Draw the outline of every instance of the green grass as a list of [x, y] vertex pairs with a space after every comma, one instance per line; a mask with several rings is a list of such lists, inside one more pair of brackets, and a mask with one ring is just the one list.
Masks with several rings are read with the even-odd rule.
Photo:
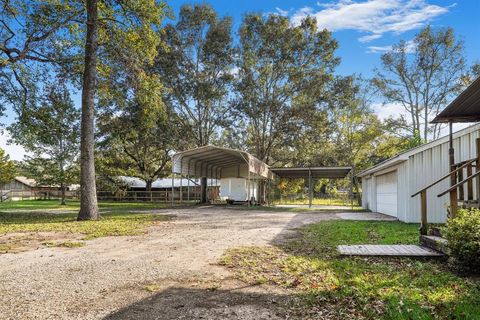
[[151, 203], [124, 203], [108, 202], [99, 204], [101, 219], [97, 221], [76, 221], [77, 213], [79, 206], [79, 202], [68, 202], [66, 206], [61, 206], [57, 200], [31, 200], [27, 201], [16, 201], [0, 203], [0, 234], [4, 234], [18, 232], [68, 232], [84, 234], [84, 239], [88, 239], [107, 236], [139, 235], [145, 232], [145, 228], [159, 221], [163, 221], [168, 218], [162, 215], [147, 213], [142, 211], [161, 208], [165, 207], [165, 204]]
[[[329, 198], [325, 199], [319, 198], [315, 198], [311, 200], [313, 205], [336, 206], [350, 206], [351, 204], [351, 200], [346, 198]], [[292, 199], [284, 198], [280, 200], [282, 201], [275, 201], [276, 204], [302, 205], [307, 205], [309, 204], [309, 200], [308, 198], [298, 199]], [[357, 205], [356, 202], [355, 205]]]
[[306, 318], [320, 314], [328, 314], [334, 319], [480, 319], [480, 285], [477, 280], [459, 277], [446, 269], [444, 261], [401, 258], [382, 258], [340, 257], [335, 249], [338, 244], [413, 244], [418, 242], [418, 225], [406, 224], [398, 222], [376, 222], [328, 221], [308, 226], [302, 230], [300, 237], [281, 248], [273, 247], [248, 247], [229, 250], [223, 257], [221, 263], [233, 269], [239, 279], [252, 284], [268, 284], [290, 289], [300, 296], [303, 303], [291, 311]]

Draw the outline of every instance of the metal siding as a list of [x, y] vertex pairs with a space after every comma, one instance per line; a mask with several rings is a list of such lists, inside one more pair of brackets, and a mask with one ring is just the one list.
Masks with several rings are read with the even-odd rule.
[[370, 209], [369, 199], [370, 192], [369, 187], [370, 189], [371, 178], [363, 178], [362, 181], [362, 208], [365, 209]]
[[398, 186], [397, 193], [398, 191], [397, 200], [397, 218], [400, 220], [406, 220], [406, 214], [408, 211], [408, 202], [405, 200], [408, 195], [409, 191], [408, 180], [408, 162], [406, 161], [400, 165], [397, 170], [397, 180]]
[[[404, 221], [409, 222], [420, 222], [420, 195], [411, 199], [411, 195], [449, 172], [448, 159], [449, 141], [410, 156], [407, 165], [409, 169], [405, 176], [409, 176], [409, 183], [410, 189], [408, 195], [402, 193], [401, 197], [407, 197], [406, 202], [410, 203]], [[428, 221], [432, 223], [442, 223], [446, 221], [447, 213], [447, 208], [449, 204], [449, 199], [448, 194], [440, 198], [436, 195], [448, 189], [450, 180], [448, 178], [427, 190], [427, 205]], [[454, 156], [456, 162], [467, 160], [476, 156], [476, 145], [475, 141], [479, 136], [479, 130], [477, 130], [455, 138], [453, 142], [455, 151]], [[474, 190], [476, 188], [474, 183]], [[398, 217], [403, 220], [401, 216]]]

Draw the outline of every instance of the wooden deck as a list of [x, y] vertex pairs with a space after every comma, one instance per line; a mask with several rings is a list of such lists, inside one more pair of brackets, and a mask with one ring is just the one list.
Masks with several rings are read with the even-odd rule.
[[341, 245], [337, 247], [337, 248], [341, 255], [352, 256], [389, 256], [432, 257], [439, 257], [444, 255], [428, 248], [416, 245]]

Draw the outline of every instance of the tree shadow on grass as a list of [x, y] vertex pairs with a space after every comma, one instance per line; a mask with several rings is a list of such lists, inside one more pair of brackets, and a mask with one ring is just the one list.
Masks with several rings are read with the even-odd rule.
[[126, 319], [142, 319], [147, 320], [160, 319], [164, 320], [175, 319], [207, 319], [211, 320], [236, 319], [248, 320], [277, 319], [288, 319], [285, 305], [292, 298], [287, 295], [275, 294], [271, 293], [265, 294], [249, 287], [237, 288], [228, 290], [224, 289], [206, 289], [175, 287], [169, 287], [147, 298], [130, 305], [111, 314], [104, 318], [105, 320]]

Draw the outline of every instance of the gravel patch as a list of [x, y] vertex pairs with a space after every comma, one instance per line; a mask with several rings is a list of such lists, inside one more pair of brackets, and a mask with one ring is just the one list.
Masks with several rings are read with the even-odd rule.
[[199, 319], [281, 319], [279, 304], [287, 297], [284, 292], [274, 292], [260, 288], [243, 288], [237, 283], [232, 283], [229, 270], [216, 264], [226, 249], [241, 246], [273, 245], [289, 238], [302, 225], [330, 219], [338, 219], [334, 213], [310, 212], [303, 213], [232, 209], [219, 206], [207, 206], [178, 209], [163, 209], [154, 212], [164, 215], [171, 215], [173, 219], [151, 227], [146, 235], [138, 236], [108, 237], [86, 241], [84, 248], [46, 248], [13, 254], [0, 254], [0, 319]]

